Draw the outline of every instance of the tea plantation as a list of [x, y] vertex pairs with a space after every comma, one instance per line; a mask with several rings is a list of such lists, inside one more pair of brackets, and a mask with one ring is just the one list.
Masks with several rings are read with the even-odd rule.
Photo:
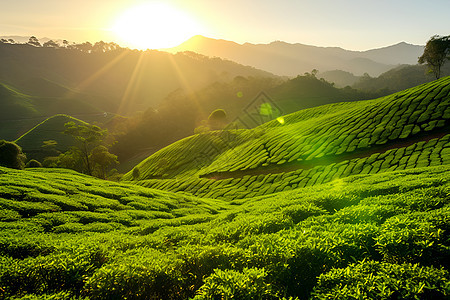
[[68, 170], [39, 168], [22, 171], [0, 167], [0, 299], [346, 299], [450, 299], [450, 235], [450, 76], [440, 80], [386, 97], [368, 101], [336, 104], [300, 111], [250, 130], [236, 130], [199, 134], [177, 142], [151, 156], [126, 175], [121, 183], [100, 180]]
[[184, 191], [202, 197], [234, 199], [264, 195], [327, 182], [355, 174], [372, 174], [380, 172], [446, 164], [450, 163], [450, 76], [442, 79], [375, 100], [333, 104], [300, 111], [267, 123], [251, 130], [235, 130], [207, 133], [186, 138], [154, 154], [137, 166], [139, 177], [133, 176], [133, 172], [127, 173], [123, 179], [137, 181], [139, 185], [172, 191]]

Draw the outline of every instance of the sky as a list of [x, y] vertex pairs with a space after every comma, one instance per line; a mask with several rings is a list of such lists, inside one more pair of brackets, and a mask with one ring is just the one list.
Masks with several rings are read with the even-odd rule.
[[268, 43], [276, 40], [320, 46], [337, 47], [352, 50], [365, 50], [383, 47], [401, 42], [423, 45], [433, 34], [450, 35], [450, 0], [319, 0], [229, 0], [225, 1], [211, 0], [168, 0], [164, 1], [134, 0], [0, 0], [0, 36], [18, 35], [23, 36], [35, 35], [39, 38], [65, 39], [73, 42], [98, 41], [117, 42], [121, 45], [133, 48], [166, 48], [175, 46], [194, 35], [202, 35], [212, 38], [223, 39], [243, 43]]

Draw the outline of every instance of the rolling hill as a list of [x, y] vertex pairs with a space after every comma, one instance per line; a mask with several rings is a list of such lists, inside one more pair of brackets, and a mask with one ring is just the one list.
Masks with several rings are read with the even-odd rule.
[[[427, 65], [401, 65], [386, 72], [375, 78], [368, 76], [361, 77], [351, 86], [354, 88], [359, 90], [372, 92], [382, 90], [391, 93], [416, 86], [420, 84], [433, 81], [435, 79], [434, 75], [427, 72]], [[450, 64], [448, 62], [442, 66], [442, 77], [450, 76]]]
[[322, 72], [336, 70], [342, 70], [358, 75], [368, 74], [376, 76], [400, 64], [417, 64], [417, 59], [423, 52], [424, 47], [403, 42], [391, 46], [363, 51], [352, 51], [334, 47], [321, 47], [299, 44], [294, 44], [278, 41], [267, 44], [239, 44], [230, 41], [213, 39], [200, 36], [196, 36], [176, 47], [166, 50], [174, 53], [182, 51], [191, 51], [213, 57], [219, 57], [229, 59], [245, 65], [250, 65], [283, 76], [296, 76], [305, 72], [309, 72], [313, 69], [317, 69]]
[[0, 82], [0, 139], [14, 140], [47, 118], [57, 114], [66, 114], [78, 117], [88, 121], [94, 120], [101, 121], [103, 116], [103, 112], [91, 104], [92, 97], [85, 94], [75, 92], [41, 78], [34, 78], [27, 82], [26, 88], [22, 90]]
[[34, 299], [208, 299], [226, 297], [244, 299], [322, 299], [352, 297], [356, 298], [385, 299], [395, 294], [401, 299], [446, 299], [449, 295], [449, 217], [450, 169], [448, 165], [352, 176], [326, 183], [263, 196], [232, 201], [196, 197], [181, 193], [165, 192], [134, 185], [104, 181], [66, 170], [54, 169], [14, 170], [0, 167], [0, 297]]
[[[199, 128], [205, 127], [210, 113], [217, 109], [225, 109], [227, 116], [226, 122], [232, 127], [245, 128], [252, 128], [282, 115], [294, 112], [300, 109], [308, 108], [341, 101], [352, 101], [375, 98], [376, 93], [360, 92], [350, 88], [340, 89], [334, 87], [329, 83], [311, 75], [298, 77], [284, 81], [277, 78], [260, 78], [237, 76], [232, 81], [222, 82], [216, 82], [204, 88], [190, 93], [182, 91], [177, 91], [170, 94], [164, 99], [156, 109], [150, 109], [141, 116], [125, 134], [118, 136], [118, 142], [114, 145], [113, 150], [123, 162], [133, 156], [143, 153], [151, 154], [175, 141], [191, 135]], [[265, 116], [260, 116], [259, 111], [265, 107], [270, 110]]]
[[19, 90], [29, 91], [38, 95], [56, 95], [61, 94], [61, 87], [86, 95], [90, 95], [89, 104], [99, 110], [123, 115], [130, 114], [155, 106], [168, 94], [177, 89], [194, 90], [216, 81], [233, 78], [237, 76], [275, 77], [274, 75], [264, 71], [217, 58], [210, 58], [193, 53], [187, 53], [175, 55], [159, 51], [140, 51], [117, 47], [112, 50], [108, 49], [82, 51], [78, 49], [35, 47], [24, 44], [16, 44], [0, 43], [0, 81]]
[[299, 111], [249, 130], [228, 130], [196, 135], [177, 142], [159, 151], [138, 165], [140, 177], [133, 177], [133, 171], [124, 176], [124, 180], [133, 180], [145, 186], [173, 191], [184, 191], [198, 196], [229, 199], [250, 197], [322, 183], [354, 174], [363, 174], [449, 163], [450, 76], [436, 81], [374, 100], [333, 104]]
[[366, 101], [337, 103], [301, 110], [250, 129], [214, 131], [187, 137], [157, 152], [137, 166], [119, 183], [101, 180], [68, 170], [42, 168], [17, 170], [0, 167], [0, 298], [9, 299], [233, 299], [447, 299], [450, 295], [450, 238], [450, 76], [384, 97]]
[[[65, 152], [76, 143], [73, 137], [62, 133], [65, 129], [64, 124], [68, 122], [74, 122], [78, 124], [86, 123], [85, 122], [67, 115], [55, 115], [55, 116], [48, 118], [31, 129], [16, 140], [15, 143], [19, 145], [27, 156], [28, 159], [36, 159], [41, 162], [46, 156], [54, 156], [55, 150], [61, 152]], [[46, 151], [43, 147], [44, 141], [54, 140], [58, 143], [49, 151]]]

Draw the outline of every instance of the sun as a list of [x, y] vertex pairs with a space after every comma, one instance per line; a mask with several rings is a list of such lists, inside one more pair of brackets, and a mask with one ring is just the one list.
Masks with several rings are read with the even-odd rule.
[[174, 47], [185, 41], [195, 35], [201, 34], [202, 29], [198, 22], [186, 13], [164, 3], [153, 2], [136, 6], [129, 9], [119, 16], [113, 25], [112, 30], [117, 37], [123, 43], [130, 47], [141, 49], [157, 49]]

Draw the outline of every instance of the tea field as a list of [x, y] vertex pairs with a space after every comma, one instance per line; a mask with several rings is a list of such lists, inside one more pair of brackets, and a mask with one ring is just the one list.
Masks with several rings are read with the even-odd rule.
[[177, 142], [159, 151], [135, 167], [136, 171], [131, 171], [124, 176], [124, 180], [133, 181], [144, 186], [171, 191], [184, 191], [199, 196], [226, 199], [238, 199], [264, 195], [327, 182], [354, 174], [373, 174], [381, 172], [445, 164], [450, 163], [450, 76], [439, 80], [374, 100], [333, 104], [299, 111], [264, 124], [254, 129], [219, 131], [193, 136]]
[[450, 299], [450, 130], [450, 76], [390, 96], [368, 101], [335, 104], [299, 111], [250, 130], [228, 130], [204, 133], [181, 140], [157, 152], [137, 166], [118, 183], [98, 179], [64, 169], [37, 169], [16, 170], [0, 167], [0, 299], [371, 299]]
[[450, 194], [450, 166], [437, 166], [373, 174], [355, 175], [325, 183], [264, 196], [230, 201], [201, 198], [181, 193], [165, 192], [138, 186], [108, 182], [61, 169], [35, 169], [24, 171], [1, 168], [0, 182], [1, 230], [0, 249], [0, 297], [12, 299], [286, 299], [360, 299], [365, 296], [374, 299], [446, 299], [450, 294], [449, 254]]

